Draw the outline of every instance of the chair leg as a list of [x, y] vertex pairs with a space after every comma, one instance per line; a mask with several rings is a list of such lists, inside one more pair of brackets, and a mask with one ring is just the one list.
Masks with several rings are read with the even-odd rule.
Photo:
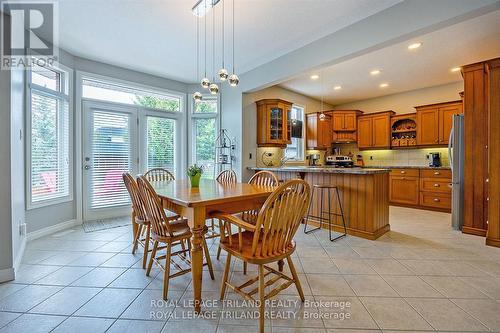
[[137, 225], [137, 229], [135, 234], [134, 236], [133, 245], [132, 254], [135, 254], [136, 250], [137, 250], [139, 238], [141, 234], [142, 225]]
[[298, 275], [297, 273], [291, 257], [290, 256], [286, 258], [295, 283], [297, 290], [302, 301], [303, 303], [305, 300], [304, 294], [303, 292]]
[[246, 275], [247, 273], [247, 262], [243, 262], [243, 274]]
[[159, 242], [156, 240], [155, 239], [151, 255], [148, 266], [146, 273], [146, 276], [149, 276], [152, 268], [153, 261], [156, 256], [158, 246]]
[[215, 279], [211, 260], [207, 244], [205, 239], [203, 237], [203, 250], [204, 250], [207, 263], [207, 264], [212, 281], [213, 280]]
[[150, 231], [151, 227], [152, 226], [148, 225], [146, 227], [146, 237], [144, 245], [143, 264], [142, 266], [144, 270], [146, 267], [148, 256], [150, 241]]
[[222, 283], [221, 288], [220, 300], [223, 300], [225, 295], [226, 288], [226, 284], [228, 280], [229, 276], [231, 259], [231, 254], [228, 253], [227, 255], [226, 262], [224, 270]]
[[263, 265], [259, 265], [259, 298], [260, 302], [259, 313], [259, 331], [260, 333], [264, 333], [265, 308], [265, 284], [264, 271], [264, 267]]
[[181, 248], [184, 252], [186, 250], [185, 243], [184, 245], [184, 240], [181, 240], [180, 243]]
[[221, 249], [220, 244], [217, 251], [217, 256], [216, 257], [218, 261], [220, 259]]
[[163, 299], [166, 300], [168, 299], [168, 294], [169, 282], [170, 274], [171, 254], [171, 249], [172, 245], [173, 244], [169, 243], [167, 245], [165, 263], [164, 278], [163, 295]]

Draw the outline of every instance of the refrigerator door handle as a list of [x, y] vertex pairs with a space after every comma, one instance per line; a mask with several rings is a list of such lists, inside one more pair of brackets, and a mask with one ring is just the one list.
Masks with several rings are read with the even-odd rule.
[[452, 144], [454, 137], [454, 126], [453, 126], [450, 132], [448, 146], [448, 154], [450, 163], [450, 167], [453, 174], [453, 161], [452, 148]]

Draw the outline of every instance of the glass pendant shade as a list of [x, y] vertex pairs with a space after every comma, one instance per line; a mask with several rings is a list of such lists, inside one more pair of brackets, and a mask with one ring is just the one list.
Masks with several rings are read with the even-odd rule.
[[207, 78], [203, 78], [201, 82], [201, 86], [206, 89], [208, 89], [210, 86], [210, 80]]
[[319, 116], [320, 121], [324, 121], [326, 117], [326, 116], [322, 111], [321, 114]]
[[229, 76], [228, 81], [229, 79], [229, 84], [234, 87], [236, 87], [239, 83], [239, 79], [237, 75], [235, 74], [233, 74]]
[[223, 68], [219, 70], [218, 75], [220, 80], [222, 81], [226, 81], [228, 79], [229, 75], [227, 70]]
[[218, 93], [219, 92], [219, 88], [217, 84], [213, 83], [209, 86], [210, 93], [214, 95]]
[[195, 102], [199, 102], [202, 101], [202, 94], [200, 92], [196, 92], [193, 94], [193, 98]]

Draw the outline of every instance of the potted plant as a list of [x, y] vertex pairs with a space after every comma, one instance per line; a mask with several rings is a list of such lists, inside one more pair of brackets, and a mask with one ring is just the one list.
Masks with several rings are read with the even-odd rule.
[[199, 187], [199, 182], [203, 171], [202, 167], [198, 166], [195, 164], [191, 166], [190, 166], [187, 171], [187, 174], [190, 180], [191, 186], [192, 187]]

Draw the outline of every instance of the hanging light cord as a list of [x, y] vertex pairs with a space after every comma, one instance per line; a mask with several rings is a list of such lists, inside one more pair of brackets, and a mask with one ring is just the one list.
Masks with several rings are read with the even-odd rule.
[[[205, 67], [204, 72], [204, 76], [206, 79], [207, 75], [207, 70], [206, 72], [207, 66], [207, 20], [206, 16], [207, 16], [205, 13], [204, 19], [204, 67]], [[205, 5], [205, 11], [206, 13], [206, 3]]]
[[225, 13], [224, 0], [222, 0], [222, 67], [224, 70], [225, 66], [225, 36], [224, 32], [225, 22]]
[[232, 3], [233, 6], [232, 11], [233, 11], [232, 16], [232, 38], [233, 50], [232, 55], [233, 75], [235, 72], [235, 1], [233, 0]]
[[197, 15], [196, 18], [196, 29], [197, 33], [196, 42], [196, 72], [197, 80], [199, 77], [199, 19]]
[[213, 45], [212, 49], [213, 53], [212, 65], [213, 77], [213, 81], [215, 84], [215, 74], [216, 76], [215, 69], [215, 46], [216, 48], [215, 41], [215, 17], [216, 11], [215, 7], [214, 0], [212, 0], [213, 15], [212, 24], [212, 33]]

